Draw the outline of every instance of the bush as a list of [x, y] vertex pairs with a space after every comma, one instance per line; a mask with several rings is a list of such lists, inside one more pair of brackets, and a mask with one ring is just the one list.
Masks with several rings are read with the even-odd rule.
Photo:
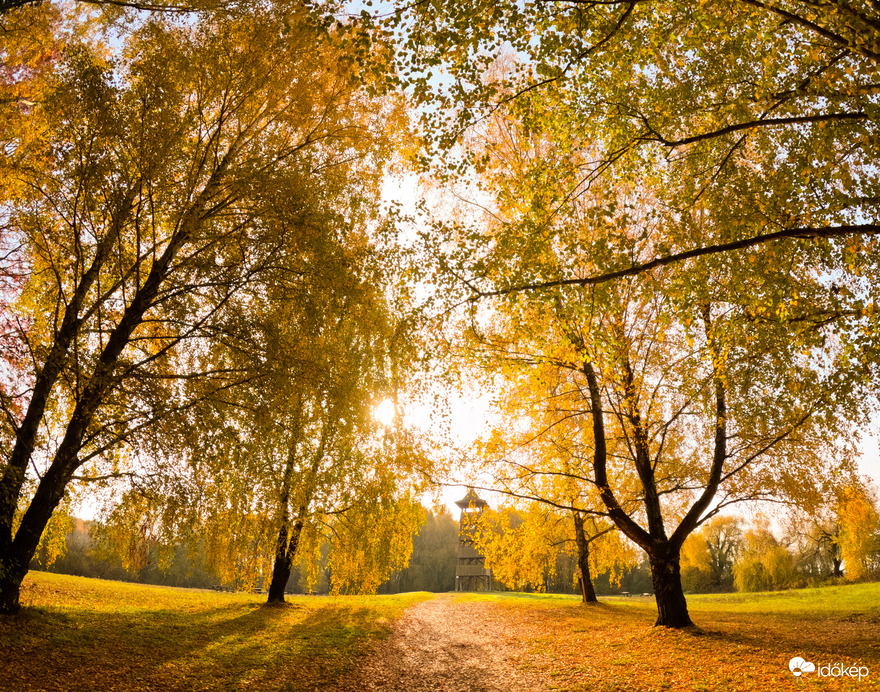
[[694, 566], [684, 567], [681, 573], [683, 591], [695, 593], [705, 593], [717, 590], [717, 584], [713, 574], [709, 571]]

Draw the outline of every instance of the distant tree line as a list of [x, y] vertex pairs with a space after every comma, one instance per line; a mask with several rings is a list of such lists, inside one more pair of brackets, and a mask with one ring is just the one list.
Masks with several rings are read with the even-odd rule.
[[100, 522], [78, 519], [73, 519], [68, 532], [64, 538], [65, 545], [62, 554], [53, 556], [47, 546], [43, 546], [29, 566], [33, 569], [85, 577], [193, 588], [208, 588], [217, 585], [217, 576], [208, 567], [203, 553], [195, 552], [182, 545], [175, 546], [166, 552], [155, 542], [144, 544], [137, 562], [126, 566], [121, 555], [103, 540], [103, 526]]
[[[684, 541], [681, 557], [682, 587], [688, 593], [773, 590], [802, 587], [838, 580], [855, 581], [880, 579], [880, 513], [877, 499], [870, 485], [848, 485], [835, 491], [822, 506], [793, 509], [773, 521], [760, 513], [748, 521], [740, 517], [720, 515], [712, 518]], [[567, 512], [549, 509], [546, 504], [532, 503], [520, 507], [506, 506], [486, 512], [480, 546], [494, 575], [495, 587], [503, 590], [566, 593], [578, 593], [578, 547]], [[597, 595], [650, 593], [653, 589], [649, 562], [615, 533], [603, 534], [588, 557], [594, 590]]]
[[880, 520], [876, 500], [867, 493], [848, 488], [839, 494], [832, 509], [808, 515], [802, 512], [791, 513], [775, 531], [767, 517], [759, 517], [748, 525], [734, 517], [716, 517], [689, 538], [682, 550], [682, 580], [684, 589], [691, 592], [742, 591], [764, 591], [808, 586], [834, 580], [860, 581], [880, 579]]
[[[102, 522], [74, 518], [68, 525], [63, 547], [53, 550], [51, 544], [45, 544], [31, 562], [31, 569], [95, 578], [193, 588], [209, 588], [226, 585], [211, 566], [208, 552], [202, 547], [183, 544], [161, 545], [157, 540], [145, 540], [134, 548], [113, 542], [113, 535]], [[458, 540], [458, 522], [447, 512], [434, 513], [428, 510], [424, 521], [413, 541], [413, 553], [408, 566], [395, 572], [377, 591], [387, 594], [416, 591], [442, 592], [453, 591]], [[319, 547], [320, 554], [312, 570], [304, 558], [290, 576], [285, 589], [290, 593], [327, 593], [330, 589], [332, 567], [329, 560], [330, 546], [326, 544]], [[257, 588], [269, 588], [267, 583]]]

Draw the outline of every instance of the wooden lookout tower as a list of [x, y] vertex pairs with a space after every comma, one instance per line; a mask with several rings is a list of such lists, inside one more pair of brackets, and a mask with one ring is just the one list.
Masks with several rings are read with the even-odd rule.
[[492, 589], [492, 578], [491, 571], [485, 568], [485, 558], [477, 551], [474, 540], [475, 535], [479, 528], [479, 519], [487, 505], [486, 501], [479, 498], [473, 488], [469, 488], [464, 498], [456, 502], [461, 509], [455, 585], [456, 591], [487, 591]]

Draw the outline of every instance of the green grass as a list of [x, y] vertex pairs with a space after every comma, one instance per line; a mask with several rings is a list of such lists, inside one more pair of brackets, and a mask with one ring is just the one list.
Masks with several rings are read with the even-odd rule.
[[795, 617], [801, 619], [820, 619], [831, 615], [843, 617], [848, 616], [880, 619], [880, 583], [864, 583], [800, 589], [791, 591], [705, 595], [691, 595], [687, 597], [689, 607], [699, 612], [716, 612], [735, 608], [738, 613], [755, 613]]
[[[22, 591], [23, 613], [0, 619], [0, 691], [137, 692], [220, 690], [298, 691], [326, 690], [339, 676], [362, 662], [376, 640], [384, 637], [407, 606], [432, 596], [426, 593], [370, 597], [291, 597], [288, 607], [266, 607], [262, 596], [155, 587], [31, 572]], [[679, 632], [652, 627], [656, 614], [653, 598], [609, 598], [585, 608], [575, 596], [505, 593], [451, 595], [455, 601], [471, 606], [470, 615], [476, 625], [483, 616], [502, 623], [504, 636], [515, 648], [517, 664], [540, 675], [554, 691], [601, 692], [684, 690], [763, 692], [770, 690], [880, 690], [880, 584], [858, 584], [773, 593], [688, 596], [688, 606], [697, 627]], [[869, 666], [871, 677], [861, 681], [793, 677], [786, 665], [796, 654], [814, 662]]]
[[[702, 614], [736, 613], [740, 615], [753, 614], [765, 617], [792, 618], [798, 620], [821, 620], [829, 618], [844, 619], [849, 618], [880, 622], [880, 583], [859, 583], [772, 592], [712, 594], [688, 594], [686, 598], [691, 617], [696, 622]], [[623, 608], [648, 611], [655, 608], [654, 597], [613, 597], [600, 597], [600, 601]]]
[[454, 592], [453, 597], [458, 601], [465, 602], [470, 601], [508, 603], [519, 603], [525, 606], [536, 607], [550, 607], [563, 603], [580, 603], [580, 596], [565, 594], [526, 593], [518, 592]]
[[17, 616], [0, 619], [0, 690], [22, 692], [45, 690], [96, 692], [139, 690], [318, 690], [355, 665], [373, 640], [387, 636], [393, 622], [409, 604], [431, 597], [425, 593], [368, 597], [288, 597], [289, 606], [264, 606], [265, 597], [149, 586], [32, 572], [22, 586], [23, 611]]
[[[822, 619], [830, 616], [863, 618], [880, 620], [880, 582], [870, 583], [850, 584], [774, 592], [711, 594], [687, 594], [688, 607], [693, 617], [698, 618], [700, 613], [720, 613], [728, 611], [742, 614], [753, 613], [765, 616], [790, 616], [799, 619]], [[561, 594], [544, 594], [509, 592], [494, 592], [490, 593], [455, 593], [456, 599], [526, 605], [530, 607], [552, 607], [565, 603], [580, 603], [580, 596]], [[600, 597], [601, 602], [636, 610], [655, 611], [655, 597], [631, 596]]]

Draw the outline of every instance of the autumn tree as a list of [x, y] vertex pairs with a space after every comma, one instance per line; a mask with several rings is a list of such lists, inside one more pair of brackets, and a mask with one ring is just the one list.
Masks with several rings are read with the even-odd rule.
[[791, 587], [797, 578], [794, 557], [786, 544], [775, 536], [766, 517], [759, 516], [753, 526], [743, 534], [742, 552], [734, 567], [734, 581], [737, 589], [741, 591], [761, 591], [782, 589]]
[[[728, 251], [740, 245], [800, 237], [828, 237], [876, 233], [876, 66], [876, 10], [869, 2], [818, 8], [806, 2], [753, 2], [749, 0], [719, 0], [715, 2], [530, 2], [513, 6], [481, 2], [464, 5], [440, 1], [402, 6], [385, 22], [396, 27], [405, 43], [403, 74], [417, 96], [434, 104], [425, 112], [425, 130], [443, 151], [466, 129], [489, 114], [505, 110], [531, 121], [549, 117], [545, 111], [532, 112], [535, 100], [553, 100], [549, 124], [559, 141], [581, 142], [593, 150], [568, 194], [613, 170], [635, 180], [646, 170], [644, 155], [661, 157], [680, 182], [661, 197], [675, 210], [686, 209], [710, 196], [729, 201], [733, 217], [757, 216], [757, 222], [732, 224], [716, 235], [673, 234], [669, 228], [662, 245], [639, 243], [615, 265], [598, 267], [593, 276], [649, 268], [653, 260], [685, 260], [691, 251]], [[474, 282], [475, 290], [487, 291], [588, 278], [581, 273], [561, 272], [538, 281], [514, 281], [498, 287]], [[518, 64], [501, 78], [487, 78], [494, 62], [506, 51]], [[749, 159], [747, 183], [730, 188], [737, 166]], [[438, 70], [448, 77], [440, 81], [430, 78]]]
[[569, 558], [575, 563], [574, 575], [579, 585], [584, 603], [595, 603], [597, 599], [591, 575], [605, 572], [618, 573], [627, 562], [627, 550], [618, 544], [619, 537], [608, 523], [575, 511], [563, 512], [539, 501], [532, 501], [522, 507], [510, 505], [485, 512], [481, 518], [483, 529], [478, 541], [478, 548], [486, 557], [487, 566], [492, 570], [494, 579], [514, 589], [531, 589], [542, 592], [550, 589], [553, 582], [558, 583], [560, 559]]
[[476, 541], [478, 551], [486, 557], [487, 568], [492, 570], [493, 579], [514, 590], [525, 590], [530, 589], [540, 592], [546, 591], [556, 572], [556, 559], [564, 540], [562, 523], [559, 516], [554, 516], [539, 504], [533, 503], [529, 508], [518, 510], [508, 506], [484, 512], [480, 519], [481, 528]]
[[[779, 349], [790, 343], [783, 332], [769, 342], [745, 348], [730, 297], [726, 301], [727, 315], [698, 309], [687, 322], [678, 318], [663, 298], [652, 294], [634, 302], [613, 302], [603, 318], [598, 296], [570, 296], [566, 310], [558, 313], [531, 303], [523, 311], [520, 298], [503, 330], [488, 332], [483, 338], [494, 352], [533, 353], [533, 358], [573, 373], [582, 372], [580, 412], [562, 404], [569, 415], [578, 415], [592, 423], [592, 438], [583, 450], [590, 464], [583, 478], [594, 485], [607, 515], [626, 536], [646, 551], [650, 560], [660, 625], [683, 626], [690, 622], [681, 588], [679, 554], [684, 541], [701, 523], [734, 502], [787, 495], [811, 503], [836, 464], [825, 456], [833, 446], [834, 433], [822, 429], [833, 421], [822, 419], [823, 383], [815, 379], [806, 392], [797, 393], [809, 379], [806, 371], [791, 372], [775, 366]], [[546, 336], [536, 333], [536, 324], [547, 324], [551, 332]], [[724, 352], [713, 337], [724, 333]], [[536, 464], [535, 473], [554, 473]], [[805, 403], [786, 402], [792, 394]], [[586, 304], [589, 314], [579, 313]]]
[[[427, 472], [425, 459], [402, 424], [386, 429], [374, 415], [378, 403], [392, 394], [412, 362], [392, 366], [391, 358], [404, 357], [414, 338], [400, 327], [386, 302], [385, 266], [363, 229], [352, 228], [351, 221], [333, 214], [322, 224], [315, 218], [296, 219], [302, 235], [313, 234], [302, 255], [288, 249], [277, 258], [272, 278], [240, 303], [221, 340], [202, 357], [208, 362], [229, 361], [250, 373], [249, 382], [212, 397], [173, 424], [182, 434], [168, 436], [154, 454], [174, 460], [154, 484], [137, 482], [137, 493], [113, 509], [115, 515], [144, 516], [143, 509], [129, 510], [125, 505], [144, 495], [151, 497], [152, 513], [171, 543], [183, 539], [209, 545], [209, 555], [226, 582], [242, 588], [267, 587], [269, 602], [282, 602], [292, 569], [303, 560], [319, 559], [330, 568], [332, 591], [374, 591], [392, 572], [405, 566], [412, 549], [412, 535], [423, 515], [415, 496]], [[130, 535], [133, 524], [121, 531]]]
[[397, 279], [406, 262], [393, 225], [382, 216], [379, 198], [383, 157], [406, 129], [402, 111], [394, 101], [364, 98], [358, 102], [361, 118], [382, 117], [388, 131], [360, 134], [370, 146], [370, 155], [358, 161], [358, 175], [352, 178], [350, 167], [315, 167], [287, 177], [291, 185], [272, 194], [273, 216], [263, 221], [276, 227], [277, 235], [296, 239], [278, 250], [258, 279], [230, 299], [223, 319], [215, 322], [216, 337], [201, 351], [188, 354], [190, 370], [197, 371], [221, 362], [241, 373], [243, 381], [216, 394], [200, 395], [205, 386], [199, 379], [186, 382], [186, 398], [200, 403], [162, 423], [167, 430], [156, 442], [140, 441], [153, 457], [167, 463], [152, 479], [137, 479], [127, 497], [113, 508], [111, 518], [122, 536], [135, 536], [144, 515], [170, 546], [182, 540], [209, 546], [208, 555], [226, 583], [242, 588], [266, 587], [269, 602], [282, 602], [293, 568], [304, 560], [329, 570], [333, 592], [372, 591], [410, 558], [412, 535], [423, 513], [415, 499], [427, 471], [427, 459], [398, 416], [382, 425], [375, 414], [380, 402], [393, 403], [416, 370], [420, 357], [408, 284]]
[[716, 516], [687, 538], [682, 547], [682, 567], [683, 579], [701, 588], [711, 590], [730, 589], [733, 584], [733, 567], [741, 548], [742, 536], [740, 521], [736, 517], [724, 516]]
[[[409, 41], [405, 65], [415, 93], [433, 104], [424, 117], [439, 152], [447, 151], [468, 128], [478, 131], [496, 114], [505, 113], [523, 125], [510, 140], [536, 138], [530, 159], [524, 162], [495, 140], [486, 148], [463, 147], [478, 173], [506, 158], [508, 178], [525, 183], [508, 191], [496, 176], [483, 188], [517, 218], [516, 227], [487, 200], [495, 225], [483, 234], [456, 228], [447, 235], [459, 248], [444, 267], [472, 299], [532, 292], [545, 295], [545, 314], [557, 307], [596, 305], [596, 293], [572, 294], [560, 289], [591, 286], [644, 273], [657, 289], [669, 278], [657, 269], [679, 263], [689, 276], [692, 315], [683, 319], [683, 332], [713, 352], [703, 360], [714, 371], [714, 402], [702, 414], [716, 425], [712, 472], [701, 483], [708, 492], [678, 526], [689, 534], [725, 476], [731, 408], [728, 357], [746, 357], [747, 347], [723, 344], [716, 323], [728, 337], [731, 324], [767, 326], [781, 344], [786, 330], [807, 341], [823, 385], [808, 388], [817, 407], [802, 400], [789, 410], [795, 417], [775, 430], [788, 438], [798, 426], [798, 408], [816, 423], [818, 409], [834, 403], [859, 421], [865, 413], [841, 395], [851, 387], [862, 391], [877, 375], [875, 292], [877, 175], [874, 29], [876, 10], [866, 5], [847, 6], [848, 20], [831, 8], [814, 8], [806, 3], [709, 2], [691, 3], [579, 2], [463, 5], [439, 1], [402, 7], [394, 18]], [[628, 355], [616, 373], [595, 372], [598, 396], [604, 384], [620, 379], [638, 386], [643, 380]], [[541, 353], [554, 358], [573, 341], [590, 337], [567, 329]], [[646, 417], [626, 394], [625, 418], [635, 432]], [[779, 391], [779, 386], [752, 380], [746, 367], [741, 385]], [[620, 342], [633, 327], [625, 319], [607, 341]], [[584, 369], [598, 361], [597, 345], [581, 352]], [[596, 241], [585, 241], [574, 230], [589, 224], [598, 232]], [[505, 49], [514, 68], [500, 74], [494, 69]], [[635, 445], [632, 457], [641, 456], [646, 478], [648, 445]], [[825, 370], [820, 353], [825, 345], [837, 371]], [[702, 264], [693, 259], [726, 252], [729, 257]], [[824, 243], [774, 242], [783, 239], [831, 239]], [[774, 446], [775, 442], [745, 464], [733, 467], [737, 474]], [[659, 513], [651, 509], [655, 534], [661, 536]], [[659, 291], [683, 308], [682, 301], [663, 286]], [[594, 418], [599, 415], [602, 396], [592, 397]], [[604, 460], [597, 467], [596, 483], [605, 481]], [[444, 71], [449, 79], [431, 82], [433, 70]], [[768, 274], [765, 285], [746, 262]], [[691, 333], [688, 326], [703, 322], [703, 335]], [[446, 158], [450, 171], [463, 168]], [[606, 454], [597, 441], [597, 460]]]
[[876, 500], [870, 491], [863, 486], [853, 484], [840, 489], [838, 501], [838, 514], [839, 532], [837, 540], [840, 550], [840, 555], [845, 567], [846, 578], [853, 580], [861, 579], [876, 573], [880, 554], [880, 514]]
[[784, 527], [786, 540], [792, 545], [798, 558], [798, 568], [805, 576], [818, 579], [841, 578], [861, 579], [875, 571], [878, 552], [878, 527], [876, 503], [870, 484], [863, 479], [853, 479], [829, 489], [822, 503], [811, 511], [796, 510], [787, 515]]
[[[680, 578], [680, 552], [685, 539], [700, 525], [732, 503], [765, 498], [785, 498], [815, 506], [822, 482], [843, 464], [848, 451], [835, 448], [861, 414], [848, 395], [859, 383], [844, 352], [824, 349], [838, 335], [834, 298], [800, 249], [788, 248], [785, 262], [755, 271], [757, 254], [718, 256], [595, 287], [555, 286], [544, 291], [500, 292], [491, 304], [474, 306], [463, 323], [468, 339], [462, 349], [480, 365], [494, 359], [506, 371], [531, 369], [530, 379], [562, 383], [554, 389], [532, 388], [557, 420], [527, 427], [533, 437], [553, 438], [561, 420], [592, 428], [573, 448], [581, 461], [579, 479], [595, 487], [603, 511], [650, 559], [659, 614], [657, 624], [678, 627], [690, 624]], [[501, 116], [488, 120], [471, 142], [483, 164], [481, 207], [488, 210], [480, 223], [457, 229], [457, 245], [447, 261], [479, 267], [480, 280], [497, 285], [574, 270], [589, 275], [635, 251], [639, 243], [663, 243], [670, 232], [712, 232], [732, 221], [723, 208], [705, 204], [673, 218], [657, 207], [654, 183], [666, 185], [665, 172], [646, 173], [643, 185], [625, 185], [622, 179], [606, 180], [572, 197], [567, 192], [591, 153], [556, 144], [552, 131]], [[527, 473], [567, 475], [542, 460]]]
[[843, 578], [843, 564], [840, 546], [840, 525], [835, 510], [835, 502], [833, 496], [809, 512], [794, 510], [787, 516], [784, 526], [785, 537], [791, 545], [796, 557], [798, 571], [810, 579]]
[[18, 354], [3, 374], [3, 464], [0, 482], [0, 611], [17, 611], [19, 586], [47, 524], [59, 502], [80, 483], [135, 471], [136, 449], [123, 447], [127, 437], [192, 404], [178, 397], [181, 382], [201, 379], [207, 391], [219, 391], [241, 380], [235, 365], [212, 364], [207, 371], [191, 371], [192, 355], [204, 349], [233, 298], [271, 264], [280, 249], [297, 242], [297, 228], [271, 222], [277, 200], [299, 198], [288, 193], [298, 177], [311, 170], [357, 170], [379, 118], [363, 112], [352, 64], [333, 46], [333, 36], [297, 9], [263, 7], [233, 15], [218, 15], [180, 24], [152, 18], [142, 23], [112, 60], [86, 42], [68, 47], [51, 87], [33, 107], [34, 122], [45, 122], [45, 148], [8, 147], [17, 157], [4, 171], [4, 273], [22, 276], [21, 285], [4, 297], [4, 353]]
[[[876, 33], [876, 8], [864, 4], [818, 8], [807, 3], [769, 3], [734, 0], [704, 3], [579, 2], [464, 5], [440, 1], [403, 6], [391, 20], [408, 40], [405, 66], [415, 94], [434, 104], [425, 114], [425, 131], [434, 134], [435, 152], [448, 152], [503, 112], [523, 125], [505, 144], [462, 148], [477, 174], [506, 157], [511, 178], [527, 182], [502, 200], [521, 219], [519, 233], [450, 231], [460, 251], [444, 267], [460, 288], [460, 300], [542, 292], [549, 304], [558, 301], [557, 288], [596, 285], [658, 270], [679, 263], [689, 271], [691, 283], [733, 281], [731, 267], [761, 269], [797, 264], [801, 277], [813, 276], [808, 299], [799, 287], [775, 280], [770, 290], [757, 290], [745, 320], [785, 322], [801, 335], [804, 324], [823, 325], [824, 343], [839, 369], [835, 386], [828, 378], [828, 393], [858, 421], [865, 412], [839, 396], [851, 386], [871, 396], [869, 384], [877, 380], [876, 302], [877, 136], [876, 54], [871, 47]], [[588, 223], [603, 230], [601, 243], [586, 243], [560, 231], [566, 224]], [[718, 253], [733, 255], [719, 280], [693, 259]], [[531, 148], [532, 162], [516, 161], [509, 142], [532, 136], [541, 143]], [[592, 194], [588, 213], [573, 221], [567, 207]], [[511, 219], [477, 196], [503, 230]], [[506, 192], [494, 176], [485, 187], [490, 198]], [[556, 245], [550, 262], [535, 248]], [[446, 154], [444, 160], [451, 171], [464, 168]], [[642, 219], [629, 229], [625, 218]], [[431, 81], [438, 70], [448, 79]], [[750, 280], [742, 291], [756, 290]]]
[[597, 493], [585, 454], [592, 441], [592, 431], [578, 414], [582, 403], [578, 386], [565, 369], [537, 364], [529, 354], [513, 352], [499, 354], [486, 344], [463, 343], [462, 347], [475, 378], [494, 391], [493, 428], [473, 445], [481, 482], [491, 483], [491, 488], [511, 498], [515, 504], [486, 514], [490, 529], [484, 536], [486, 554], [501, 581], [538, 588], [543, 580], [537, 577], [561, 550], [575, 557], [584, 603], [597, 601], [591, 575], [608, 571], [616, 574], [624, 566], [634, 561], [630, 546], [616, 534]]
[[412, 344], [412, 336], [399, 329], [401, 316], [391, 313], [384, 294], [386, 266], [371, 252], [369, 241], [350, 231], [339, 241], [350, 250], [335, 262], [326, 257], [318, 260], [322, 275], [305, 290], [281, 280], [269, 294], [267, 304], [270, 314], [288, 306], [268, 324], [270, 349], [258, 367], [268, 368], [269, 376], [258, 391], [245, 394], [258, 415], [253, 424], [242, 426], [257, 434], [242, 442], [260, 461], [261, 471], [275, 477], [267, 505], [273, 508], [276, 539], [273, 573], [268, 601], [283, 601], [284, 590], [296, 559], [303, 526], [315, 525], [314, 535], [328, 535], [334, 590], [373, 592], [394, 571], [406, 565], [412, 549], [412, 536], [423, 514], [413, 495], [421, 482], [417, 469], [424, 459], [409, 445], [406, 431], [398, 424], [396, 436], [376, 419], [375, 409], [384, 398], [391, 397], [409, 366], [391, 363], [392, 358], [405, 358], [406, 346], [395, 342], [405, 339]]

